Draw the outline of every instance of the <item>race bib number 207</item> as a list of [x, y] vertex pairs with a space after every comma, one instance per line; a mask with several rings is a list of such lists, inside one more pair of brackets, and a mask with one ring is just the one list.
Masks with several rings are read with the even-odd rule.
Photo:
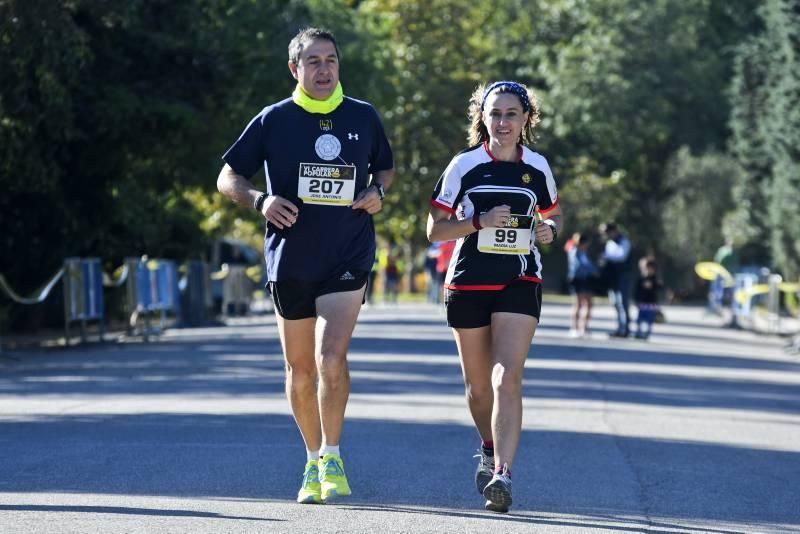
[[478, 250], [485, 253], [502, 254], [529, 254], [534, 216], [512, 214], [506, 226], [501, 228], [497, 227], [485, 227], [478, 232]]
[[304, 203], [339, 206], [347, 206], [352, 205], [354, 198], [356, 170], [354, 166], [346, 165], [308, 163], [300, 163], [298, 186], [298, 196]]

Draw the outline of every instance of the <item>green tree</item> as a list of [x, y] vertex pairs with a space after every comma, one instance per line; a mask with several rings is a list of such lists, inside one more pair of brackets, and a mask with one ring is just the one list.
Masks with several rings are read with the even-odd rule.
[[740, 229], [743, 240], [757, 249], [767, 249], [774, 264], [787, 278], [797, 278], [800, 273], [800, 241], [797, 230], [800, 226], [800, 158], [794, 141], [800, 137], [800, 40], [797, 33], [800, 22], [800, 3], [796, 0], [766, 0], [759, 12], [763, 22], [763, 29], [739, 47], [731, 92], [735, 112], [731, 116], [731, 150], [745, 171], [735, 190], [736, 201], [740, 207], [729, 215], [728, 222]]

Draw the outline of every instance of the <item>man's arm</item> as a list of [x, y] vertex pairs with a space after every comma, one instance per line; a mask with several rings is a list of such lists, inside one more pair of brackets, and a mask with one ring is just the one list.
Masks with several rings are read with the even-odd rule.
[[384, 190], [388, 191], [392, 184], [395, 176], [395, 172], [394, 168], [391, 169], [379, 171], [373, 174], [371, 183], [379, 183], [383, 184]]
[[620, 243], [610, 239], [606, 242], [604, 256], [607, 260], [618, 263], [626, 260], [630, 252], [630, 242], [626, 239], [622, 239]]
[[[217, 186], [220, 193], [242, 206], [254, 209], [256, 200], [261, 196], [261, 191], [255, 189], [251, 182], [234, 171], [227, 163], [222, 169], [217, 180]], [[296, 222], [298, 214], [298, 208], [291, 202], [281, 197], [271, 195], [264, 200], [260, 211], [267, 221], [279, 229], [290, 227]]]
[[218, 175], [217, 184], [218, 191], [228, 198], [240, 205], [246, 207], [253, 207], [256, 200], [261, 193], [253, 185], [249, 180], [238, 174], [227, 164], [225, 164]]
[[383, 184], [384, 191], [388, 191], [394, 179], [395, 173], [394, 168], [380, 171], [378, 171], [372, 174], [372, 178], [369, 186], [360, 193], [352, 205], [352, 209], [363, 209], [372, 215], [382, 210], [383, 202], [377, 189], [371, 186], [377, 183]]

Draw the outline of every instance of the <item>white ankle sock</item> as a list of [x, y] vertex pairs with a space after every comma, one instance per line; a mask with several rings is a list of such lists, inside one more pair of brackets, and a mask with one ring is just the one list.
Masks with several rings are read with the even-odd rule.
[[320, 456], [324, 456], [327, 454], [332, 454], [340, 456], [339, 445], [331, 445], [323, 444], [323, 445], [320, 451]]
[[310, 461], [315, 460], [315, 461], [320, 459], [320, 452], [318, 451], [312, 451], [307, 449], [307, 462]]

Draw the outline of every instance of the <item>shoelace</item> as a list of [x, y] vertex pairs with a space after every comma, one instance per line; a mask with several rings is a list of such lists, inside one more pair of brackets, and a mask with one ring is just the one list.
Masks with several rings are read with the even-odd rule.
[[485, 469], [493, 473], [495, 465], [494, 464], [494, 459], [484, 454], [482, 450], [478, 449], [477, 454], [472, 457], [476, 458], [480, 458], [481, 462], [482, 469]]
[[334, 476], [340, 476], [344, 475], [344, 473], [338, 462], [334, 459], [331, 459], [324, 463], [323, 462], [322, 474], [323, 476], [327, 474]]
[[306, 470], [303, 482], [304, 486], [310, 483], [319, 481], [319, 469], [315, 466], [313, 466]]
[[494, 473], [494, 478], [499, 480], [503, 482], [509, 486], [512, 484], [511, 478], [507, 475], [508, 471], [506, 466], [504, 466], [501, 472]]

